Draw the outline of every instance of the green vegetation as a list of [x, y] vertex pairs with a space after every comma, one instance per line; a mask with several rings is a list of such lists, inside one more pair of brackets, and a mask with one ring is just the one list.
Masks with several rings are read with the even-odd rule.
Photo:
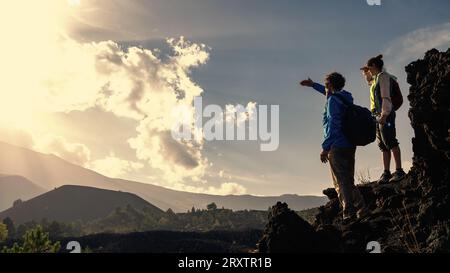
[[14, 243], [12, 248], [4, 247], [2, 251], [4, 253], [55, 253], [59, 251], [60, 247], [60, 243], [58, 242], [53, 243], [49, 237], [49, 233], [44, 231], [41, 226], [36, 226], [36, 227], [27, 231], [23, 237], [23, 242], [20, 246], [18, 243]]
[[[43, 232], [47, 233], [50, 240], [55, 240], [66, 237], [75, 236], [80, 236], [84, 234], [82, 231], [83, 225], [81, 222], [67, 223], [62, 223], [54, 221], [50, 222], [46, 219], [44, 219], [38, 223], [39, 222], [32, 221], [22, 224], [16, 227], [13, 221], [9, 218], [5, 218], [0, 224], [0, 243], [7, 240], [16, 241], [22, 239], [27, 236], [27, 232], [31, 230], [42, 229]], [[3, 230], [2, 226], [6, 227], [6, 233]], [[1, 235], [6, 234], [6, 237]]]
[[[13, 222], [11, 218], [8, 217], [3, 220], [3, 223], [0, 222], [0, 225], [4, 224], [7, 230], [7, 237], [3, 240], [6, 240], [8, 238], [15, 238], [16, 230]], [[0, 236], [0, 242], [2, 241], [1, 239], [1, 235]], [[0, 229], [1, 230], [1, 226]], [[0, 232], [1, 233], [1, 231]]]
[[217, 209], [217, 205], [213, 202], [213, 203], [207, 205], [207, 210], [216, 210]]
[[316, 218], [314, 217], [319, 213], [319, 209], [317, 208], [311, 208], [313, 209], [308, 209], [297, 212], [297, 214], [305, 220], [309, 222], [311, 224], [313, 224]]
[[216, 205], [213, 203], [208, 205], [206, 210], [199, 210], [194, 208], [186, 213], [175, 213], [170, 209], [163, 215], [153, 215], [151, 211], [141, 210], [137, 210], [130, 206], [123, 208], [118, 208], [107, 217], [87, 223], [82, 229], [88, 234], [104, 232], [115, 233], [123, 233], [139, 231], [158, 230], [187, 231], [200, 231], [221, 230], [262, 229], [267, 221], [267, 211], [233, 211], [229, 209], [218, 209]]
[[[149, 208], [137, 209], [130, 205], [123, 207], [119, 207], [112, 211], [108, 216], [91, 221], [84, 222], [80, 221], [70, 223], [66, 223], [51, 221], [44, 219], [39, 222], [33, 221], [28, 222], [15, 226], [13, 221], [9, 218], [5, 218], [0, 226], [0, 241], [8, 239], [12, 241], [28, 238], [32, 235], [37, 235], [35, 230], [39, 230], [38, 236], [48, 235], [48, 240], [58, 240], [68, 237], [78, 237], [91, 234], [104, 233], [123, 233], [161, 230], [172, 231], [201, 232], [227, 230], [232, 230], [236, 231], [249, 229], [262, 230], [267, 223], [269, 210], [265, 211], [248, 210], [238, 211], [234, 211], [230, 209], [218, 208], [214, 202], [206, 206], [206, 209], [199, 209], [193, 208], [185, 213], [175, 213], [170, 209], [162, 213], [156, 213], [154, 209]], [[297, 212], [301, 217], [311, 223], [315, 220], [315, 216], [318, 212], [317, 208]], [[34, 230], [35, 233], [27, 233]], [[20, 251], [16, 246], [15, 250]]]
[[8, 231], [7, 226], [3, 223], [0, 222], [0, 242], [2, 242], [6, 240], [8, 236]]

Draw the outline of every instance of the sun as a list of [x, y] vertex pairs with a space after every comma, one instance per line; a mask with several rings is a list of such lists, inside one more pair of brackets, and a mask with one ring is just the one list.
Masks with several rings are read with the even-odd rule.
[[59, 61], [57, 52], [65, 24], [66, 19], [69, 15], [69, 6], [66, 2], [59, 0], [41, 0], [37, 1], [23, 0], [16, 0], [12, 1], [2, 1], [2, 6], [0, 10], [0, 32], [4, 42], [0, 43], [0, 52], [3, 52], [0, 69], [0, 123], [7, 123], [22, 127], [33, 127], [35, 113], [39, 104], [36, 100], [43, 92], [43, 84], [51, 70]]
[[67, 0], [67, 1], [70, 7], [71, 6], [79, 6], [81, 4], [81, 0]]

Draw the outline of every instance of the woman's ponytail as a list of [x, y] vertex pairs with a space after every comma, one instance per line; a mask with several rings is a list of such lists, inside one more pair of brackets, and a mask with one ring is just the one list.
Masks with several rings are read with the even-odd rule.
[[380, 71], [382, 70], [384, 66], [383, 55], [381, 54], [376, 57], [374, 57], [368, 60], [367, 65], [368, 66], [374, 66], [380, 70]]

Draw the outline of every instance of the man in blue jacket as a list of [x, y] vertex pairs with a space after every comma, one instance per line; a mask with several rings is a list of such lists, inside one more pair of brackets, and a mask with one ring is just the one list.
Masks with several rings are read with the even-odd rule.
[[[345, 99], [348, 103], [353, 103], [353, 98], [351, 94], [343, 89], [345, 85], [345, 78], [340, 74], [335, 72], [326, 76], [325, 81], [325, 86], [314, 82], [310, 79], [302, 81], [300, 85], [311, 87], [320, 93], [326, 96], [327, 100], [323, 116], [324, 140], [322, 144], [322, 151], [319, 157], [324, 164], [329, 161], [333, 182], [343, 209], [343, 217], [344, 221], [350, 220], [356, 217], [361, 217], [367, 213], [364, 201], [359, 191], [354, 184], [354, 174], [356, 146], [349, 142], [342, 130], [342, 120], [347, 106], [340, 99]], [[339, 94], [339, 96], [334, 95]]]

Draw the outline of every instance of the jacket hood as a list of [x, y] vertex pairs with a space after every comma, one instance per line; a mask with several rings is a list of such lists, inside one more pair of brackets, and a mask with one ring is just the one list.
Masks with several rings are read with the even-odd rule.
[[353, 97], [351, 93], [347, 91], [343, 90], [341, 91], [340, 91], [334, 94], [340, 94], [340, 96], [343, 96], [346, 100], [347, 101], [351, 103], [353, 103]]

